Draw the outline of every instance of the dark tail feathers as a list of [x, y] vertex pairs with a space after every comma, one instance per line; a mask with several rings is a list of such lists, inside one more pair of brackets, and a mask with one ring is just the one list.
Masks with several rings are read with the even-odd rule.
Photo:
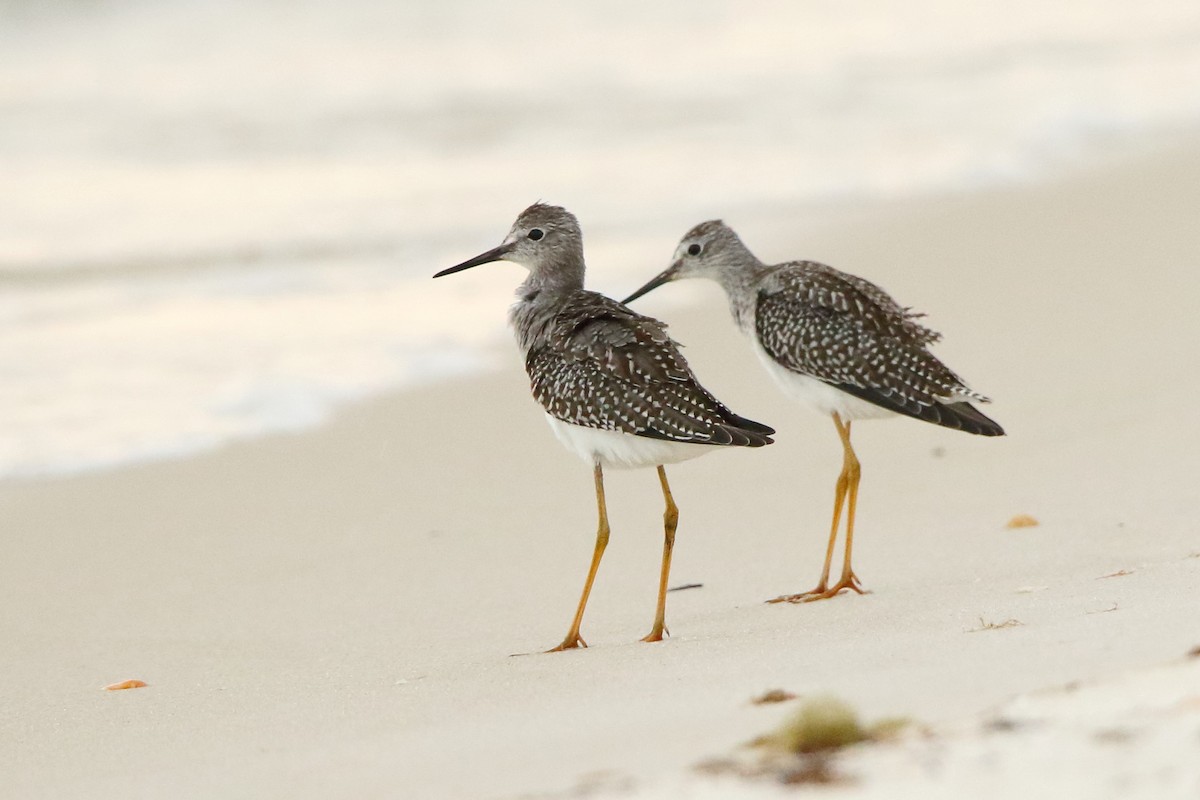
[[877, 390], [859, 387], [847, 384], [832, 384], [846, 393], [895, 412], [945, 427], [977, 435], [988, 436], [999, 436], [1005, 433], [1001, 426], [967, 402], [925, 405], [914, 401], [904, 401]]

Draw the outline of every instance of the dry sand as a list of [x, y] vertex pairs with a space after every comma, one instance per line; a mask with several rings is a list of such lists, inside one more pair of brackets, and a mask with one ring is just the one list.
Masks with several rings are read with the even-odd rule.
[[[509, 658], [555, 644], [565, 631], [593, 544], [594, 510], [589, 469], [558, 447], [530, 398], [515, 352], [503, 373], [393, 396], [349, 410], [323, 430], [240, 444], [206, 456], [82, 477], [0, 485], [0, 686], [0, 795], [11, 797], [305, 797], [504, 798], [589, 793], [724, 797], [780, 790], [693, 774], [692, 764], [730, 754], [788, 714], [794, 703], [756, 707], [749, 699], [769, 688], [843, 697], [869, 718], [906, 714], [957, 742], [1016, 695], [1081, 681], [1100, 681], [1098, 693], [1072, 692], [1045, 714], [1081, 714], [1096, 695], [1136, 703], [1138, 681], [1150, 681], [1182, 709], [1171, 724], [1144, 723], [1085, 773], [1105, 794], [1170, 796], [1200, 781], [1196, 662], [1175, 663], [1200, 642], [1200, 528], [1194, 514], [1200, 461], [1195, 344], [1200, 340], [1200, 153], [1193, 147], [1044, 185], [847, 211], [841, 225], [806, 231], [801, 214], [730, 220], [764, 259], [816, 258], [876, 280], [947, 335], [937, 352], [996, 403], [990, 409], [1011, 435], [988, 441], [910, 421], [862, 422], [854, 433], [864, 469], [855, 567], [872, 594], [801, 606], [762, 604], [765, 598], [812, 587], [820, 565], [840, 450], [832, 424], [780, 397], [735, 331], [715, 287], [692, 289], [697, 305], [681, 314], [653, 295], [638, 307], [667, 317], [703, 381], [738, 411], [778, 427], [778, 444], [761, 452], [723, 452], [670, 469], [681, 519], [673, 584], [704, 584], [669, 596], [669, 642], [639, 644], [652, 619], [660, 543], [660, 497], [653, 472], [611, 473], [608, 484], [613, 536], [584, 625], [590, 650]], [[884, 797], [951, 789], [965, 771], [909, 745], [848, 761], [859, 781], [835, 791]], [[1070, 735], [1026, 739], [1018, 727], [1010, 740], [1038, 744], [1033, 761], [993, 759], [992, 789], [1083, 773]], [[1173, 763], [1172, 782], [1153, 769], [1116, 774], [1116, 765], [1148, 756], [1142, 728], [1155, 732], [1153, 753]], [[101, 687], [133, 677], [148, 687], [107, 693]], [[596, 263], [592, 285], [615, 294], [634, 288], [608, 285]], [[1015, 514], [1035, 516], [1037, 527], [1006, 529]], [[1014, 618], [1021, 626], [975, 631]], [[647, 253], [648, 276], [664, 254]], [[508, 297], [496, 297], [498, 326]]]

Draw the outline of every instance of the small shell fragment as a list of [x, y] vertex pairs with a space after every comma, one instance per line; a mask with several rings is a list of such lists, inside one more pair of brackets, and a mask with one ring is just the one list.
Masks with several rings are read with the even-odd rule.
[[1006, 524], [1006, 528], [1011, 529], [1033, 527], [1040, 525], [1038, 520], [1030, 515], [1024, 514], [1020, 514], [1011, 518]]
[[783, 689], [773, 689], [762, 694], [752, 699], [752, 703], [758, 705], [785, 702], [789, 700], [795, 699], [796, 695]]
[[148, 685], [143, 681], [134, 679], [131, 679], [111, 684], [103, 688], [106, 690], [112, 691], [146, 687]]

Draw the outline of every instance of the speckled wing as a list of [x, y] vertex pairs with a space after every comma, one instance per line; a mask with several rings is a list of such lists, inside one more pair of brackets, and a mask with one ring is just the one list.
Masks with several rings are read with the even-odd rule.
[[756, 305], [756, 333], [766, 353], [787, 369], [822, 380], [852, 395], [899, 413], [952, 428], [992, 436], [1002, 432], [999, 426], [965, 401], [989, 402], [986, 398], [970, 390], [961, 379], [925, 347], [941, 337], [913, 320], [915, 316], [872, 283], [815, 262], [798, 262], [784, 266], [764, 282]]
[[769, 277], [768, 292], [785, 294], [808, 306], [827, 309], [844, 315], [865, 330], [919, 345], [934, 344], [942, 338], [940, 334], [914, 321], [924, 316], [898, 304], [888, 293], [872, 282], [817, 262], [801, 261], [784, 265]]
[[661, 322], [641, 315], [598, 293], [580, 291], [561, 307], [549, 326], [547, 342], [530, 350], [525, 361], [533, 395], [551, 416], [576, 425], [674, 441], [716, 445], [759, 446], [770, 443], [773, 429], [735, 415], [700, 385]]

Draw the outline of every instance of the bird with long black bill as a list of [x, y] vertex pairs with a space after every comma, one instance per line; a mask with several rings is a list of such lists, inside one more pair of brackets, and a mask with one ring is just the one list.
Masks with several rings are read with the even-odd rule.
[[701, 386], [662, 324], [596, 292], [585, 290], [582, 236], [578, 220], [563, 208], [537, 203], [523, 210], [500, 245], [433, 276], [439, 277], [495, 261], [509, 261], [527, 268], [528, 276], [520, 286], [510, 317], [535, 399], [542, 405], [551, 429], [562, 444], [592, 465], [599, 521], [593, 555], [575, 615], [563, 641], [549, 652], [588, 646], [580, 633], [584, 612], [609, 535], [603, 477], [604, 467], [630, 468], [656, 466], [665, 504], [664, 543], [654, 623], [644, 642], [661, 641], [665, 632], [665, 602], [678, 514], [663, 467], [726, 447], [760, 447], [771, 443], [772, 428], [734, 414]]
[[[991, 402], [968, 386], [928, 349], [941, 335], [915, 321], [922, 316], [900, 306], [883, 289], [868, 281], [814, 261], [794, 261], [769, 266], [754, 256], [732, 229], [717, 219], [696, 225], [679, 242], [670, 266], [624, 300], [627, 304], [665, 283], [684, 278], [709, 278], [723, 286], [736, 324], [748, 336], [762, 363], [785, 393], [831, 416], [843, 447], [843, 465], [836, 484], [832, 523], [821, 577], [812, 591], [775, 598], [772, 602], [802, 602], [832, 597], [844, 590], [864, 592], [851, 564], [856, 508], [861, 468], [850, 441], [853, 420], [902, 415], [980, 436], [1003, 436], [1002, 427], [971, 404]], [[843, 506], [847, 517], [842, 572], [835, 584], [828, 583]]]

